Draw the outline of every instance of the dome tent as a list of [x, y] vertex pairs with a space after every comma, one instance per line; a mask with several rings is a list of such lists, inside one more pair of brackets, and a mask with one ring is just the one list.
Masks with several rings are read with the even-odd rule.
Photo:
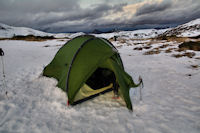
[[120, 97], [125, 101], [127, 108], [132, 110], [132, 106], [131, 101], [129, 95], [129, 90], [131, 87], [135, 87], [139, 86], [141, 82], [139, 84], [135, 84], [131, 76], [127, 74], [124, 70], [123, 64], [119, 54], [116, 48], [107, 40], [103, 38], [98, 38], [94, 36], [90, 35], [83, 35], [75, 38], [69, 41], [59, 49], [54, 58], [43, 70], [43, 75], [48, 77], [52, 77], [58, 80], [57, 86], [67, 93], [69, 105], [74, 105], [87, 100], [101, 94], [117, 89]]

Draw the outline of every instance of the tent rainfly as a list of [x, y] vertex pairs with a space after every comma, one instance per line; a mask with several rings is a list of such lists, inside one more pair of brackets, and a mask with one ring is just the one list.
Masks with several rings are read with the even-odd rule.
[[68, 99], [68, 103], [71, 105], [75, 105], [99, 95], [113, 90], [118, 93], [120, 97], [124, 100], [128, 109], [132, 110], [132, 106], [130, 98], [129, 93], [130, 88], [134, 87], [138, 87], [141, 83], [135, 84], [131, 76], [125, 72], [123, 64], [120, 56], [117, 50], [112, 43], [107, 40], [103, 38], [99, 38], [91, 35], [82, 35], [75, 38], [69, 41], [59, 49], [54, 58], [43, 70], [43, 75], [48, 77], [52, 77], [58, 80], [57, 86], [67, 93]]

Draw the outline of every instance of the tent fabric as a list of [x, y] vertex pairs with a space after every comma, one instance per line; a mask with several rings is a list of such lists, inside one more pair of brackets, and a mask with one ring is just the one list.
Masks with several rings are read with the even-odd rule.
[[87, 81], [98, 68], [105, 68], [112, 71], [115, 74], [116, 82], [119, 86], [119, 91], [120, 95], [124, 100], [126, 102], [127, 108], [132, 109], [131, 101], [129, 95], [129, 89], [132, 87], [136, 87], [140, 84], [135, 84], [130, 75], [125, 72], [122, 61], [119, 54], [114, 46], [107, 40], [102, 38], [98, 38], [90, 35], [82, 35], [84, 36], [79, 36], [69, 41], [64, 45], [60, 49], [56, 54], [53, 60], [44, 69], [43, 74], [44, 76], [56, 78], [58, 82], [57, 86], [67, 93], [69, 104], [73, 105], [73, 103], [77, 101], [77, 97], [85, 98], [87, 95], [80, 95], [80, 92], [86, 91], [91, 92], [94, 94], [101, 92], [100, 90], [109, 89], [105, 86], [99, 90], [92, 91], [93, 89], [86, 84]]

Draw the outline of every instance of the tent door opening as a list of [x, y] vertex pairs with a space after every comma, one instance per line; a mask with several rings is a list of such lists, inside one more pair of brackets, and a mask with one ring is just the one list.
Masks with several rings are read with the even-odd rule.
[[98, 68], [90, 77], [86, 82], [80, 89], [78, 93], [76, 95], [74, 100], [75, 102], [71, 105], [75, 105], [82, 102], [86, 101], [95, 97], [101, 94], [112, 91], [112, 90], [116, 89], [116, 78], [114, 73], [108, 69], [102, 68]]
[[86, 84], [92, 88], [93, 90], [97, 90], [105, 87], [110, 85], [111, 83], [114, 84], [115, 84], [116, 80], [115, 75], [111, 70], [104, 68], [97, 68], [96, 70], [90, 77], [86, 82]]

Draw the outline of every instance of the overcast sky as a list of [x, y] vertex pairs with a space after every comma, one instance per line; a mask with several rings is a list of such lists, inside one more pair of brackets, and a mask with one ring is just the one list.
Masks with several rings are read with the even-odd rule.
[[103, 30], [118, 29], [130, 30], [131, 29], [174, 26], [181, 24], [200, 17], [200, 0], [0, 0], [0, 23], [3, 23], [14, 26], [22, 26], [29, 27], [40, 30], [50, 32], [66, 32], [87, 31], [91, 31], [95, 29]]

